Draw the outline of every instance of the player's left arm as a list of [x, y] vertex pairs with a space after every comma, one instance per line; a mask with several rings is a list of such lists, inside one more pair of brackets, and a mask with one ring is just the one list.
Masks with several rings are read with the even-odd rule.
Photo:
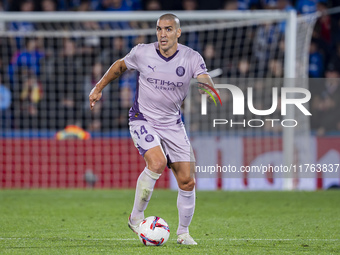
[[[215, 89], [217, 92], [218, 93], [219, 93], [218, 89], [215, 88], [214, 83], [211, 78], [209, 74], [201, 74], [197, 76], [198, 86], [199, 88], [203, 88], [204, 89], [199, 89], [199, 92], [202, 94], [208, 94], [205, 90], [207, 90], [209, 91], [211, 95], [213, 95], [216, 100], [217, 95], [209, 88], [209, 86]], [[208, 101], [212, 102], [214, 101], [209, 94], [208, 100]], [[206, 86], [207, 84], [208, 86]]]

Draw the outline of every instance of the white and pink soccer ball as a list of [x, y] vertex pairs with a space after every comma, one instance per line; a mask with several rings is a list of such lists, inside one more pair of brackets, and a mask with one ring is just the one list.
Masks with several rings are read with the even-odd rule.
[[138, 236], [140, 240], [144, 245], [149, 246], [159, 246], [164, 244], [168, 239], [170, 234], [170, 230], [168, 225], [166, 221], [163, 219], [159, 217], [155, 216], [152, 216], [148, 217], [142, 221], [139, 227]]

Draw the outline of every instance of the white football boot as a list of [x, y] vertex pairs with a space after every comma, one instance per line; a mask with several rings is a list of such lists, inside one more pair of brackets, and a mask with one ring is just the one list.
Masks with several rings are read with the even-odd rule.
[[131, 222], [130, 217], [131, 219], [131, 215], [130, 214], [128, 221], [128, 225], [131, 230], [136, 234], [138, 235], [138, 232], [140, 224], [133, 225]]
[[178, 235], [177, 242], [178, 244], [189, 245], [197, 245], [197, 241], [196, 243], [193, 238], [188, 234], [190, 233], [186, 233]]

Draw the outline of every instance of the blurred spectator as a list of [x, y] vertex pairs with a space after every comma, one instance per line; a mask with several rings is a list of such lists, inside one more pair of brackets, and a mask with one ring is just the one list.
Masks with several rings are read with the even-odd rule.
[[126, 38], [122, 37], [114, 37], [113, 39], [111, 38], [103, 38], [102, 43], [102, 47], [103, 49], [100, 56], [100, 59], [104, 66], [105, 71], [106, 70], [113, 64], [112, 61], [116, 59], [124, 58], [126, 54], [128, 54], [129, 50], [127, 47], [127, 43]]
[[[199, 36], [198, 32], [191, 31], [189, 32], [182, 33], [180, 40], [180, 42], [183, 41], [183, 44], [201, 53], [202, 53], [202, 49], [203, 50], [199, 40]], [[185, 0], [187, 1], [182, 1], [182, 7], [184, 11], [193, 11], [198, 9], [198, 4], [197, 0]], [[181, 26], [186, 25], [186, 22], [181, 22]]]
[[18, 52], [16, 56], [14, 56], [9, 66], [8, 70], [10, 81], [13, 83], [18, 82], [14, 79], [21, 78], [16, 75], [19, 74], [28, 75], [24, 72], [28, 71], [39, 77], [41, 70], [41, 62], [45, 55], [45, 54], [41, 49], [41, 40], [34, 38], [26, 38], [25, 48], [23, 50]]
[[[162, 10], [182, 10], [182, 0], [177, 0], [167, 1], [161, 0]], [[144, 1], [146, 0], [142, 1], [144, 3], [147, 1]], [[145, 8], [145, 5], [144, 6]]]
[[[33, 31], [35, 30], [34, 24], [32, 22], [22, 21], [19, 21], [15, 22], [11, 22], [9, 25], [9, 30], [15, 31], [19, 31], [23, 33]], [[34, 7], [34, 2], [31, 0], [24, 0], [20, 2], [19, 11], [24, 12], [31, 12], [35, 10]], [[16, 48], [18, 49], [22, 48], [24, 43], [24, 39], [21, 37], [16, 37], [15, 40]]]
[[0, 117], [1, 123], [0, 128], [3, 129], [7, 129], [11, 128], [11, 108], [12, 98], [12, 94], [8, 87], [3, 84], [2, 83], [2, 77], [0, 74]]
[[98, 9], [101, 1], [99, 0], [78, 0], [79, 3], [74, 7], [74, 10], [79, 11], [93, 11]]
[[198, 9], [198, 5], [197, 0], [183, 0], [182, 2], [183, 10], [188, 11], [193, 11]]
[[322, 2], [317, 5], [318, 9], [322, 15], [318, 19], [314, 27], [312, 38], [318, 45], [319, 51], [323, 56], [325, 65], [327, 65], [332, 59], [334, 55], [334, 47], [336, 43], [337, 38], [340, 38], [340, 25], [338, 28], [336, 24], [340, 21], [335, 19], [336, 15], [332, 15], [333, 20], [332, 21], [331, 16], [327, 15], [326, 10], [327, 12], [327, 7], [325, 3]]
[[321, 28], [319, 25], [318, 21], [314, 27], [312, 35], [312, 41], [313, 41], [317, 44], [318, 50], [324, 57], [324, 61], [326, 63], [324, 64], [329, 63], [330, 57], [330, 56], [332, 53], [332, 52], [328, 44], [322, 39], [321, 34]]
[[[3, 31], [5, 28], [5, 22], [0, 22], [0, 31]], [[4, 7], [4, 3], [0, 2], [0, 13], [5, 11]]]
[[224, 3], [223, 9], [226, 10], [238, 10], [238, 8], [242, 8], [238, 6], [238, 1], [236, 0], [226, 0]]
[[285, 42], [284, 38], [281, 38], [280, 42], [279, 43], [279, 51], [283, 53], [284, 55], [285, 49]]
[[[340, 17], [338, 19], [334, 18], [334, 22], [331, 24], [333, 25], [332, 28], [332, 35], [333, 43], [335, 44], [340, 43]], [[340, 14], [338, 15], [340, 16]]]
[[57, 8], [55, 0], [42, 0], [41, 3], [41, 10], [45, 12], [54, 12], [58, 9]]
[[[6, 4], [8, 8], [7, 10], [16, 12], [21, 11], [25, 11], [32, 8], [33, 10], [28, 10], [31, 11], [35, 10], [36, 9], [35, 6], [37, 0], [7, 0], [7, 4]], [[25, 4], [29, 3], [27, 2], [31, 2], [32, 3], [32, 7]], [[2, 2], [4, 2], [3, 0]]]
[[317, 5], [317, 9], [322, 15], [318, 20], [316, 26], [319, 26], [320, 28], [320, 33], [322, 40], [324, 40], [330, 47], [331, 39], [331, 20], [330, 16], [326, 14], [327, 9], [327, 5], [325, 3], [321, 2], [320, 1]]
[[145, 5], [145, 10], [148, 11], [158, 11], [162, 10], [162, 8], [161, 4], [159, 0], [148, 0]]
[[69, 122], [75, 123], [81, 119], [82, 105], [83, 89], [83, 66], [84, 60], [78, 52], [74, 41], [65, 37], [63, 44], [63, 49], [59, 53], [56, 59], [54, 68], [56, 76], [55, 97], [56, 102], [55, 107], [51, 112], [56, 114], [57, 123], [55, 123], [58, 129], [64, 128]]
[[339, 127], [340, 123], [340, 113], [339, 109], [340, 105], [340, 67], [334, 63], [330, 63], [327, 68], [325, 74], [326, 78], [323, 84], [317, 89], [314, 88], [314, 91], [319, 91], [314, 97], [312, 101], [312, 111], [313, 113], [311, 123], [312, 129], [316, 130], [318, 135], [322, 136], [323, 135], [330, 131], [340, 131]]
[[141, 35], [137, 36], [134, 40], [133, 45], [141, 44], [142, 43], [146, 43], [146, 37], [144, 35]]
[[[12, 22], [10, 25], [10, 30], [17, 31], [21, 31], [23, 32], [28, 31], [32, 31], [34, 30], [34, 26], [33, 23], [29, 22], [21, 21], [19, 22]], [[33, 0], [24, 0], [20, 2], [20, 4], [19, 11], [24, 12], [31, 12], [35, 10], [34, 4]]]
[[7, 0], [4, 0], [0, 2], [0, 11], [8, 11], [9, 9], [9, 5]]
[[262, 26], [261, 26], [257, 29], [256, 34], [254, 40], [254, 50], [256, 58], [260, 61], [267, 61], [272, 53], [273, 51], [273, 45], [279, 47], [279, 43], [281, 36], [279, 32], [278, 31], [277, 32], [278, 28], [275, 24], [273, 24], [268, 23]]
[[120, 81], [121, 95], [121, 106], [123, 109], [127, 109], [127, 110], [132, 106], [134, 97], [136, 90], [137, 77], [137, 73], [134, 71], [128, 70], [130, 71], [125, 72], [121, 82]]
[[[38, 24], [37, 22], [36, 29], [39, 30], [46, 30], [48, 31], [61, 30], [65, 24], [66, 23], [58, 22], [39, 22]], [[55, 0], [42, 0], [40, 4], [40, 7], [41, 11], [46, 12], [53, 12], [57, 11], [57, 5]], [[53, 40], [52, 38], [49, 39]]]
[[104, 11], [108, 9], [110, 5], [111, 1], [112, 0], [101, 0], [97, 8], [98, 11]]
[[[5, 66], [7, 67], [6, 63], [2, 62], [7, 60], [6, 59], [4, 56], [4, 58], [0, 58], [0, 81], [1, 79], [0, 85], [2, 81], [3, 82], [8, 82], [7, 75], [7, 71], [5, 67]], [[0, 50], [4, 45], [2, 44], [6, 41], [1, 39], [0, 40]], [[2, 49], [6, 49], [5, 47]]]
[[336, 61], [332, 61], [328, 64], [327, 69], [325, 73], [325, 78], [340, 78], [340, 62]]
[[142, 1], [140, 0], [130, 0], [131, 4], [133, 10], [142, 10]]
[[299, 14], [308, 14], [313, 13], [317, 11], [317, 0], [297, 0], [295, 5], [296, 9]]
[[261, 3], [263, 7], [263, 9], [274, 10], [272, 9], [277, 9], [278, 7], [278, 0], [262, 0]]
[[[127, 1], [121, 0], [102, 0], [101, 3], [98, 8], [99, 11], [131, 11], [133, 10], [131, 5], [128, 5]], [[100, 22], [100, 26], [105, 29], [130, 29], [130, 27], [129, 22], [122, 21], [118, 22], [114, 22], [113, 21], [109, 22]]]
[[94, 36], [90, 36], [83, 38], [77, 38], [75, 41], [77, 49], [76, 51], [78, 56], [80, 56], [86, 61], [81, 71], [83, 75], [85, 75], [91, 72], [91, 67], [97, 60], [98, 56], [99, 56], [101, 51], [100, 44], [100, 37], [93, 35]]
[[[93, 60], [95, 56], [95, 55], [99, 54], [100, 38], [101, 37], [97, 36], [93, 35], [94, 36], [88, 36], [84, 38], [79, 39], [82, 40], [81, 44], [83, 44], [83, 48], [82, 49], [85, 54], [92, 55], [90, 56]], [[100, 26], [98, 22], [90, 20], [86, 21], [83, 21], [79, 24], [77, 24], [81, 30], [95, 31], [100, 29]], [[91, 11], [91, 2], [88, 0], [82, 0], [79, 5], [74, 11], [85, 12]]]
[[206, 44], [204, 49], [203, 52], [203, 57], [205, 61], [207, 69], [210, 71], [217, 68], [216, 63], [215, 65], [216, 60], [215, 45], [214, 45], [210, 43], [208, 44]]
[[276, 3], [276, 7], [278, 10], [282, 10], [287, 11], [295, 10], [295, 9], [292, 5], [290, 0], [277, 0]]
[[[37, 115], [37, 104], [41, 101], [43, 93], [42, 92], [42, 87], [36, 76], [32, 75], [28, 75], [25, 79], [23, 85], [20, 95], [20, 99], [23, 103], [22, 111], [23, 110], [28, 110], [31, 115]], [[27, 105], [29, 107], [26, 107], [26, 103]]]
[[240, 59], [237, 65], [236, 76], [237, 77], [244, 78], [248, 78], [250, 73], [250, 70], [251, 66], [248, 60], [249, 59], [243, 58], [241, 59]]
[[309, 54], [309, 77], [314, 78], [319, 78], [323, 77], [324, 67], [323, 57], [321, 53], [318, 50], [318, 46], [316, 42], [314, 41], [312, 41], [310, 45]]
[[61, 11], [74, 11], [79, 10], [80, 6], [84, 5], [84, 4], [89, 6], [90, 10], [97, 10], [99, 7], [101, 0], [57, 0], [57, 9]]
[[340, 66], [340, 40], [336, 45], [335, 49], [335, 53], [332, 57], [330, 62], [335, 64], [335, 66]]
[[[282, 34], [278, 31], [280, 27], [274, 24], [268, 23], [267, 24], [259, 26], [256, 31], [254, 39], [253, 47], [253, 51], [256, 60], [258, 73], [259, 76], [265, 76], [264, 73], [266, 69], [266, 63], [269, 63], [269, 59], [274, 58], [278, 58], [281, 52], [280, 49], [280, 45]], [[276, 47], [278, 48], [273, 48], [273, 46]]]
[[267, 77], [270, 78], [282, 78], [283, 76], [283, 64], [281, 60], [279, 59], [270, 59], [269, 62], [268, 66], [268, 70]]
[[96, 9], [93, 9], [94, 4], [93, 7], [91, 4], [95, 2], [96, 3], [97, 3], [96, 7], [94, 8], [98, 8], [99, 4], [99, 1], [83, 0], [80, 1], [78, 1], [78, 3], [71, 9], [74, 11], [85, 11], [83, 12], [94, 10]]
[[57, 0], [57, 10], [60, 11], [67, 11], [68, 9], [67, 0]]
[[[249, 78], [250, 76], [250, 72], [252, 67], [249, 61], [246, 57], [241, 57], [239, 60], [238, 56], [232, 63], [231, 61], [229, 66], [225, 66], [224, 73], [226, 73], [228, 78]], [[244, 87], [245, 86], [242, 86], [242, 90]]]
[[[275, 8], [276, 9], [284, 11], [290, 11], [295, 10], [293, 6], [291, 4], [290, 0], [277, 0]], [[286, 33], [285, 32], [285, 29], [286, 23], [287, 22], [283, 21], [279, 23], [279, 29], [282, 34]]]
[[222, 0], [207, 1], [199, 0], [198, 2], [199, 4], [198, 9], [201, 10], [217, 10], [222, 8], [223, 4], [224, 1]]
[[119, 86], [120, 90], [120, 108], [119, 106], [120, 111], [118, 123], [120, 128], [124, 128], [124, 127], [128, 126], [128, 115], [126, 114], [129, 110], [129, 109], [133, 104], [134, 95], [136, 90], [136, 86], [138, 77], [137, 76], [137, 72], [133, 71], [126, 71], [122, 76], [120, 80]]
[[[237, 2], [237, 9], [240, 10], [248, 10], [256, 8], [259, 6], [259, 0], [236, 0]], [[228, 1], [225, 2], [225, 7], [227, 3], [231, 1], [226, 0]]]
[[130, 11], [132, 10], [132, 6], [130, 2], [123, 0], [103, 0], [101, 2], [100, 1], [99, 10], [104, 11]]
[[14, 92], [15, 94], [20, 93], [19, 100], [15, 95], [14, 106], [14, 127], [24, 129], [33, 128], [39, 128], [39, 105], [42, 99], [43, 95], [42, 86], [40, 82], [33, 72], [32, 74], [29, 70], [24, 77], [23, 77], [20, 90], [15, 90]]

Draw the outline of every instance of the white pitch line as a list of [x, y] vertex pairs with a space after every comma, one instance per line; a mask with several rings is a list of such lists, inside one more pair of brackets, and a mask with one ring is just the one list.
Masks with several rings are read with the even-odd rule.
[[31, 237], [33, 238], [27, 237], [20, 238], [10, 237], [0, 237], [0, 240], [42, 240], [67, 241], [128, 241], [139, 240], [135, 238], [125, 238], [127, 239], [121, 238], [99, 238], [101, 239], [95, 238], [82, 239], [70, 238], [61, 238], [53, 237], [47, 238]]
[[[238, 241], [329, 241], [333, 242], [336, 241], [340, 241], [340, 239], [245, 239], [228, 239], [220, 238], [215, 240], [221, 240]], [[202, 240], [204, 240], [203, 238]]]
[[[52, 240], [56, 241], [60, 240], [69, 241], [138, 241], [138, 239], [136, 238], [93, 238], [83, 239], [63, 238], [52, 237], [50, 238], [38, 238], [31, 237], [33, 238], [27, 237], [20, 238], [10, 237], [0, 237], [0, 240]], [[194, 240], [205, 241], [215, 241], [213, 240], [220, 241], [319, 241], [332, 242], [336, 242], [340, 241], [340, 239], [265, 239], [239, 238], [241, 239], [235, 238], [207, 238], [203, 239], [196, 239]], [[175, 240], [177, 239], [173, 239], [171, 240]]]

